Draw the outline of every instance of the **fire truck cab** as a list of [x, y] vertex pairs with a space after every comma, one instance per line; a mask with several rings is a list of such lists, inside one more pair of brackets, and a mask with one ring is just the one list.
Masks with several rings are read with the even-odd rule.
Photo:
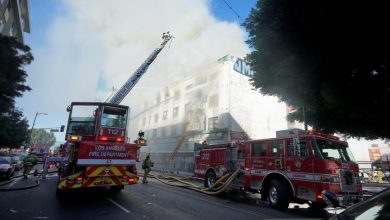
[[113, 190], [118, 191], [122, 189], [125, 185], [129, 185], [137, 183], [136, 159], [138, 160], [140, 146], [136, 144], [126, 143], [126, 132], [128, 111], [128, 107], [109, 103], [87, 102], [73, 102], [68, 106], [69, 116], [66, 134], [66, 142], [62, 147], [60, 154], [63, 159], [59, 172], [59, 177], [57, 193], [61, 192], [66, 189], [105, 186], [109, 187]]
[[233, 169], [241, 168], [243, 172], [233, 186], [238, 186], [242, 189], [254, 192], [260, 192], [262, 200], [269, 201], [270, 206], [280, 209], [286, 209], [290, 202], [307, 203], [311, 206], [318, 207], [324, 207], [330, 202], [336, 204], [341, 201], [346, 204], [352, 201], [359, 201], [362, 197], [362, 188], [358, 174], [359, 168], [346, 142], [340, 141], [338, 137], [311, 131], [306, 131], [298, 129], [290, 129], [288, 130], [278, 131], [275, 138], [245, 141], [234, 144], [223, 144], [206, 146], [195, 154], [195, 176], [205, 180], [205, 185], [209, 186], [218, 178], [229, 172], [228, 168]]

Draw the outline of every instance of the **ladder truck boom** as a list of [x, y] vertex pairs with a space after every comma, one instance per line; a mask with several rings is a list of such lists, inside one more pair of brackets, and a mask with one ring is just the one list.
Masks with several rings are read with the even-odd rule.
[[147, 70], [148, 68], [152, 63], [165, 46], [170, 39], [172, 39], [172, 37], [168, 32], [163, 34], [163, 41], [158, 48], [156, 48], [134, 73], [132, 75], [126, 82], [108, 102], [108, 103], [115, 104], [120, 104], [122, 101], [131, 90], [137, 83], [142, 76]]

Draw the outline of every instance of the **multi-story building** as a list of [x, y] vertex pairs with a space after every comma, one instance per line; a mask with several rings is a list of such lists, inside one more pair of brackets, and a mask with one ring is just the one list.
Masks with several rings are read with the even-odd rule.
[[286, 105], [275, 97], [263, 95], [254, 89], [249, 79], [252, 74], [250, 67], [241, 59], [231, 56], [225, 56], [201, 72], [196, 73], [181, 80], [175, 82], [156, 93], [153, 97], [149, 97], [139, 108], [133, 106], [129, 130], [135, 133], [129, 135], [133, 138], [137, 135], [134, 131], [144, 130], [148, 145], [146, 151], [151, 152], [156, 169], [165, 169], [165, 163], [177, 147], [178, 149], [175, 159], [169, 167], [174, 170], [192, 172], [194, 161], [194, 147], [205, 140], [209, 143], [227, 142], [238, 140], [274, 137], [276, 130], [287, 129], [286, 115], [287, 111]]
[[0, 0], [0, 33], [3, 35], [16, 37], [20, 42], [24, 43], [23, 32], [30, 33], [30, 26], [29, 13], [28, 0]]

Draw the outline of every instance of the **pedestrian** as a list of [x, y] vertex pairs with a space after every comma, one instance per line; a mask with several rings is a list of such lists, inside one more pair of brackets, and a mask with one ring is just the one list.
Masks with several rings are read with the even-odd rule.
[[149, 152], [146, 156], [145, 160], [143, 162], [142, 167], [144, 170], [143, 183], [148, 183], [147, 178], [147, 176], [151, 170], [152, 164], [151, 160], [150, 159], [150, 155]]
[[24, 178], [27, 178], [27, 176], [30, 172], [34, 165], [36, 165], [38, 161], [38, 156], [37, 158], [36, 154], [34, 150], [32, 150], [29, 155], [25, 157], [23, 161], [24, 163], [24, 169], [23, 174]]

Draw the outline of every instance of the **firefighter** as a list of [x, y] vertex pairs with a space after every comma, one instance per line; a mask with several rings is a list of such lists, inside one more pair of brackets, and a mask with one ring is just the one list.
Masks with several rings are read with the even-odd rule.
[[33, 166], [37, 164], [38, 160], [38, 158], [34, 150], [32, 150], [28, 156], [24, 158], [23, 163], [24, 161], [24, 170], [23, 174], [24, 178], [27, 178], [27, 176], [33, 167]]
[[151, 160], [150, 159], [150, 155], [149, 152], [146, 156], [145, 161], [144, 159], [142, 167], [144, 170], [143, 183], [148, 183], [147, 178], [147, 176], [151, 170], [152, 164]]
[[380, 167], [379, 166], [377, 173], [378, 179], [378, 183], [381, 184], [382, 184], [382, 181], [383, 173]]

